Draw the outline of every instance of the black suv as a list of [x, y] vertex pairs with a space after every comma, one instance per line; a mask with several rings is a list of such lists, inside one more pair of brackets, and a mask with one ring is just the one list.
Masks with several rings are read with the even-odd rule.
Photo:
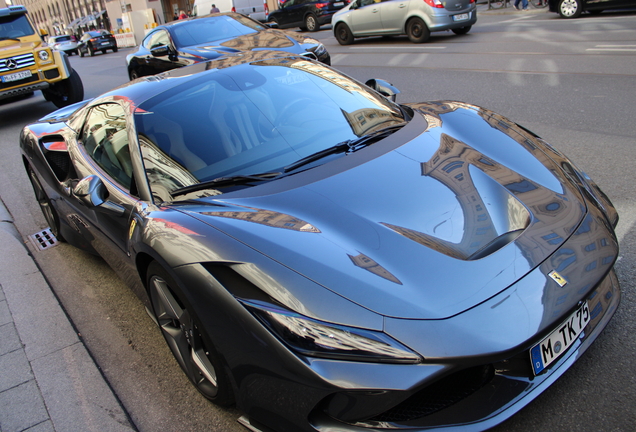
[[329, 0], [325, 1], [307, 0], [287, 0], [280, 4], [280, 9], [273, 11], [269, 13], [267, 22], [275, 24], [280, 28], [300, 27], [304, 31], [318, 31], [322, 25], [331, 23], [332, 15], [349, 4], [349, 0]]
[[78, 44], [78, 48], [81, 58], [86, 54], [93, 57], [96, 51], [101, 51], [104, 55], [107, 49], [111, 49], [114, 53], [118, 51], [116, 38], [112, 34], [105, 30], [87, 31], [81, 38]]

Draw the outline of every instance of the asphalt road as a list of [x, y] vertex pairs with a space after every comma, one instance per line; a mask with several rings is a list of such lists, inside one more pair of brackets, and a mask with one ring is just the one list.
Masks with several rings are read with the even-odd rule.
[[[346, 47], [338, 45], [329, 28], [311, 35], [323, 41], [332, 55], [333, 66], [362, 81], [371, 78], [385, 78], [402, 90], [397, 101], [410, 102], [437, 99], [464, 100], [497, 111], [533, 130], [568, 155], [598, 183], [611, 198], [622, 216], [618, 228], [621, 252], [617, 267], [624, 294], [618, 313], [595, 344], [560, 380], [521, 412], [495, 430], [535, 431], [539, 430], [632, 431], [636, 422], [636, 360], [636, 308], [634, 294], [636, 246], [633, 228], [636, 217], [635, 175], [632, 168], [636, 153], [636, 12], [590, 16], [575, 20], [560, 20], [553, 13], [482, 16], [468, 35], [459, 37], [449, 33], [434, 34], [429, 43], [415, 46], [403, 38], [368, 38]], [[48, 250], [34, 253], [37, 262], [120, 399], [140, 431], [173, 430], [202, 431], [244, 431], [235, 421], [241, 415], [237, 409], [220, 409], [206, 402], [187, 382], [139, 301], [101, 260], [64, 244]], [[0, 193], [23, 236], [34, 233], [46, 226], [20, 161], [17, 143], [21, 127], [55, 109], [38, 94], [21, 102], [0, 105]], [[71, 62], [83, 79], [87, 98], [127, 82], [124, 57], [130, 49], [89, 58], [71, 57]]]

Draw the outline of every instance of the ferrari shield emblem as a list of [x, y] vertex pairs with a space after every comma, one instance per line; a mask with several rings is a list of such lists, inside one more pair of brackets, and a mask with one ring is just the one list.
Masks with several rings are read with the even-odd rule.
[[567, 280], [562, 276], [555, 270], [553, 270], [548, 274], [560, 287], [564, 287], [567, 283]]

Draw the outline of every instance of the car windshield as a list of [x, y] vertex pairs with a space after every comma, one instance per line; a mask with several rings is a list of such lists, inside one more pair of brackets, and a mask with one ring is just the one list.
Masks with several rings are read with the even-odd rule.
[[300, 59], [283, 58], [241, 65], [204, 74], [155, 97], [140, 105], [134, 120], [152, 189], [162, 189], [162, 196], [176, 189], [217, 178], [279, 171], [299, 160], [341, 142], [358, 138], [388, 127], [402, 124], [406, 121], [396, 105], [362, 85], [321, 64]]
[[240, 36], [255, 33], [266, 28], [255, 21], [245, 17], [239, 17], [235, 18], [228, 15], [222, 15], [213, 17], [197, 19], [177, 24], [170, 29], [174, 40], [178, 46], [191, 46], [203, 44], [214, 41], [235, 38]]
[[7, 16], [0, 17], [0, 40], [11, 39], [15, 39], [34, 34], [34, 31], [27, 18], [25, 15], [9, 15]]

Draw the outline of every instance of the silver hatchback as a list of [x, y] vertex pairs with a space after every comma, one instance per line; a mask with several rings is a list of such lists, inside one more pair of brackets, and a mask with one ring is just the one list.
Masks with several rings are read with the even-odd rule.
[[335, 14], [332, 20], [333, 31], [336, 38], [341, 45], [351, 44], [356, 37], [407, 35], [412, 42], [421, 43], [428, 40], [431, 32], [447, 30], [451, 30], [456, 34], [466, 34], [477, 21], [476, 4], [474, 0], [354, 0], [346, 7]]

